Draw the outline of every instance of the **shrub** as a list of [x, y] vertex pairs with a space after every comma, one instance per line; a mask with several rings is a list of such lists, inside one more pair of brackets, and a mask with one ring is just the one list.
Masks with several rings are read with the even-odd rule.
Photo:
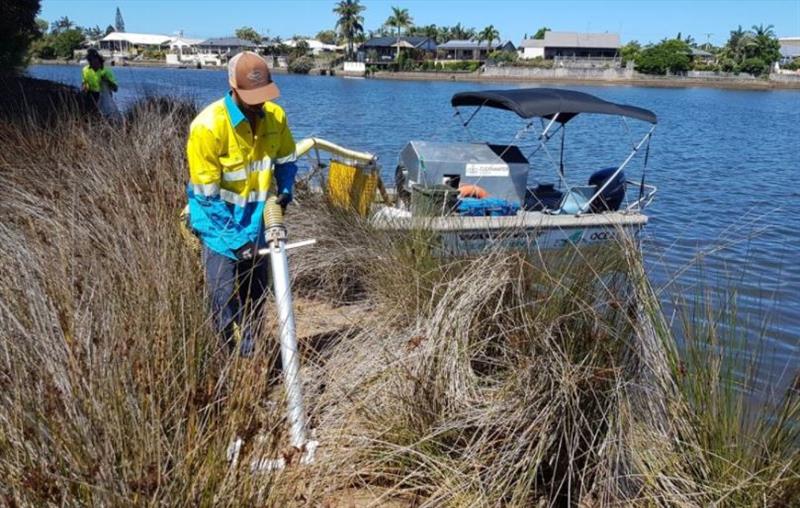
[[699, 71], [707, 71], [718, 72], [720, 69], [719, 65], [711, 62], [693, 61], [691, 65], [692, 70]]
[[719, 64], [720, 69], [724, 72], [728, 72], [737, 73], [739, 72], [739, 67], [735, 60], [731, 58], [723, 58]]
[[161, 50], [147, 49], [142, 52], [142, 57], [146, 59], [155, 60], [161, 60], [165, 59], [166, 53]]
[[537, 68], [552, 69], [554, 66], [554, 60], [549, 60], [542, 57], [537, 57], [532, 59], [521, 59], [514, 62], [514, 66], [527, 67]]
[[637, 71], [648, 74], [665, 74], [668, 72], [675, 74], [682, 73], [689, 70], [690, 61], [688, 45], [684, 41], [677, 39], [664, 40], [658, 44], [643, 49], [635, 58], [636, 67]]
[[488, 59], [496, 63], [511, 63], [517, 61], [519, 55], [515, 52], [509, 51], [494, 50], [488, 55]]
[[800, 70], [800, 57], [798, 57], [793, 60], [789, 63], [782, 66], [783, 69], [790, 70]]
[[769, 72], [769, 64], [760, 58], [754, 57], [745, 59], [740, 65], [739, 68], [740, 72], [743, 72], [751, 74], [755, 76], [759, 76], [762, 74]]
[[442, 62], [439, 64], [442, 71], [453, 72], [464, 71], [471, 72], [475, 72], [481, 67], [481, 63], [479, 61], [465, 60], [449, 62]]
[[296, 74], [308, 74], [314, 67], [314, 62], [313, 58], [306, 56], [300, 56], [302, 57], [295, 58], [290, 61], [288, 65], [288, 72]]

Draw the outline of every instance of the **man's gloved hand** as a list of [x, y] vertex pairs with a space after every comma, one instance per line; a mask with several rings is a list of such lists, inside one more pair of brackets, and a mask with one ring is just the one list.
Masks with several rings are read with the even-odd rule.
[[235, 251], [235, 254], [239, 260], [252, 260], [256, 253], [256, 245], [252, 242], [247, 242], [247, 243]]
[[287, 192], [281, 192], [278, 196], [276, 201], [281, 207], [284, 212], [285, 212], [287, 205], [292, 201], [292, 197], [291, 193]]

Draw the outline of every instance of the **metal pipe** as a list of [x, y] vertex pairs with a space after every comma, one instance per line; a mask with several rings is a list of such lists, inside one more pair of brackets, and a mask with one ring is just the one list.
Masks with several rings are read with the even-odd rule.
[[300, 377], [300, 362], [295, 327], [288, 261], [284, 239], [273, 239], [270, 243], [270, 258], [276, 302], [279, 318], [281, 354], [283, 372], [287, 401], [287, 411], [290, 429], [290, 442], [292, 446], [302, 450], [306, 442], [306, 431], [305, 414], [302, 391], [302, 383]]

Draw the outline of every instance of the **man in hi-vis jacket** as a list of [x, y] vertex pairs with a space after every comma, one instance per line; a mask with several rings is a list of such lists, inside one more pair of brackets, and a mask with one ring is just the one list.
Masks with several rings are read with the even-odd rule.
[[187, 188], [190, 225], [202, 242], [202, 257], [215, 327], [228, 350], [232, 352], [238, 338], [240, 355], [251, 356], [260, 321], [260, 304], [268, 287], [268, 258], [256, 256], [257, 250], [265, 246], [263, 214], [267, 196], [276, 193], [283, 208], [292, 200], [292, 190], [297, 169], [295, 143], [282, 108], [271, 101], [279, 97], [279, 91], [272, 79], [266, 62], [260, 55], [245, 51], [234, 56], [228, 64], [230, 92], [207, 107], [192, 121], [187, 147], [190, 181]]

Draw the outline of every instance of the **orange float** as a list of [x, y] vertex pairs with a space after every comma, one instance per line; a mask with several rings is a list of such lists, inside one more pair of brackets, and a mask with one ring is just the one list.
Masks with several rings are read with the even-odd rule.
[[459, 186], [459, 192], [461, 198], [474, 198], [483, 199], [489, 196], [489, 193], [483, 188], [477, 185], [467, 184]]

